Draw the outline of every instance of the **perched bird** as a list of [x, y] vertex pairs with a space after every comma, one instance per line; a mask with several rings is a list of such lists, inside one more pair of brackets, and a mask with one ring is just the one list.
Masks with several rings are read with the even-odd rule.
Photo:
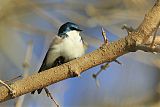
[[[40, 68], [39, 72], [43, 71], [48, 69], [59, 65], [74, 59], [80, 57], [84, 54], [86, 49], [87, 49], [87, 43], [85, 42], [84, 41], [80, 35], [81, 30], [78, 25], [71, 22], [68, 22], [64, 24], [59, 28], [58, 34], [53, 40], [50, 46], [44, 59], [41, 67]], [[39, 95], [43, 89], [37, 89]], [[36, 92], [34, 91], [30, 93], [33, 94]]]

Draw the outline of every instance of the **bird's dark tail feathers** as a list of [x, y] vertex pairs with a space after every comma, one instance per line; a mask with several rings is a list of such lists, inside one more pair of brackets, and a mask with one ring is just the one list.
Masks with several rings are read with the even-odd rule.
[[[43, 60], [42, 66], [41, 66], [39, 71], [38, 72], [38, 73], [42, 71], [46, 70], [52, 67], [58, 66], [64, 63], [65, 63], [65, 58], [62, 56], [58, 57], [53, 63], [52, 66], [47, 66], [46, 63], [47, 58], [46, 60], [47, 57], [45, 57], [44, 62]], [[38, 94], [40, 94], [41, 93], [43, 88], [37, 90]], [[36, 90], [34, 91], [32, 91], [31, 94], [34, 94]], [[46, 56], [47, 56], [47, 55], [46, 54]]]

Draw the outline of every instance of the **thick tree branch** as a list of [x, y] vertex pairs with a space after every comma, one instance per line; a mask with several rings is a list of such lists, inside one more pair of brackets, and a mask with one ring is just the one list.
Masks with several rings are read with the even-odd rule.
[[[104, 44], [98, 49], [82, 57], [69, 62], [57, 67], [53, 68], [50, 69], [43, 72], [37, 73], [21, 80], [19, 80], [10, 85], [13, 90], [15, 90], [15, 97], [25, 94], [40, 88], [45, 87], [52, 84], [74, 76], [74, 72], [82, 73], [83, 72], [88, 69], [103, 63], [105, 62], [109, 62], [113, 61], [118, 57], [130, 52], [136, 51], [136, 43], [141, 44], [146, 42], [150, 36], [155, 30], [160, 20], [160, 1], [158, 0], [157, 1], [153, 8], [146, 14], [144, 19], [140, 26], [135, 30], [131, 31], [128, 36], [117, 41], [109, 43], [108, 45]], [[2, 102], [10, 99], [14, 97], [10, 96], [9, 91], [5, 86], [1, 86], [0, 89], [0, 102]]]
[[[157, 35], [154, 41], [154, 44], [159, 45], [160, 45], [160, 36], [158, 35]], [[153, 37], [154, 36], [150, 36], [150, 37], [146, 43], [144, 44], [148, 45], [152, 43]]]

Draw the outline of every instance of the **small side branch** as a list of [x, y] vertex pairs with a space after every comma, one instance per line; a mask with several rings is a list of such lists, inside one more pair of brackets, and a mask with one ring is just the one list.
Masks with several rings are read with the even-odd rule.
[[97, 78], [99, 74], [107, 68], [109, 67], [109, 63], [107, 63], [103, 65], [102, 64], [100, 70], [95, 74], [94, 74], [91, 76], [95, 79], [96, 83], [96, 85], [99, 89], [100, 85], [99, 82]]
[[44, 89], [46, 93], [47, 96], [51, 98], [51, 99], [57, 107], [61, 107], [59, 105], [54, 98], [46, 87]]
[[10, 82], [14, 81], [19, 78], [24, 77], [21, 75], [18, 76], [13, 78], [9, 80], [5, 80], [4, 82]]
[[131, 27], [129, 27], [125, 24], [124, 24], [121, 29], [124, 30], [125, 29], [127, 31], [128, 35], [135, 30]]
[[0, 83], [6, 87], [9, 91], [11, 96], [14, 97], [15, 91], [7, 84], [1, 80], [0, 79]]
[[109, 44], [109, 40], [108, 39], [106, 33], [103, 28], [104, 27], [101, 28], [103, 39], [104, 39], [104, 43]]
[[[99, 71], [95, 74], [92, 75], [92, 76], [95, 80], [96, 81], [96, 85], [99, 89], [100, 85], [100, 84], [97, 78], [99, 74], [107, 68], [109, 67], [109, 62], [108, 62], [103, 65], [101, 65], [101, 67]], [[103, 28], [103, 26], [101, 29], [103, 38], [104, 40], [104, 44], [109, 45], [109, 41], [107, 37], [106, 33]], [[116, 63], [121, 65], [122, 63], [116, 59], [112, 61], [115, 61], [113, 62], [117, 62]]]
[[145, 45], [140, 44], [136, 46], [136, 50], [141, 50], [145, 52], [159, 53], [160, 53], [160, 47], [156, 46], [151, 47], [146, 45]]

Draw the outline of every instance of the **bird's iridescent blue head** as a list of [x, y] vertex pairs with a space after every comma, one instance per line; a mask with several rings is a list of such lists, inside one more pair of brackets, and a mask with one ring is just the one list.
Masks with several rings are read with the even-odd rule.
[[64, 24], [59, 28], [58, 35], [58, 36], [62, 37], [63, 36], [68, 36], [66, 34], [67, 32], [75, 30], [76, 31], [80, 31], [78, 32], [82, 31], [77, 24], [75, 24], [71, 22], [68, 22]]

